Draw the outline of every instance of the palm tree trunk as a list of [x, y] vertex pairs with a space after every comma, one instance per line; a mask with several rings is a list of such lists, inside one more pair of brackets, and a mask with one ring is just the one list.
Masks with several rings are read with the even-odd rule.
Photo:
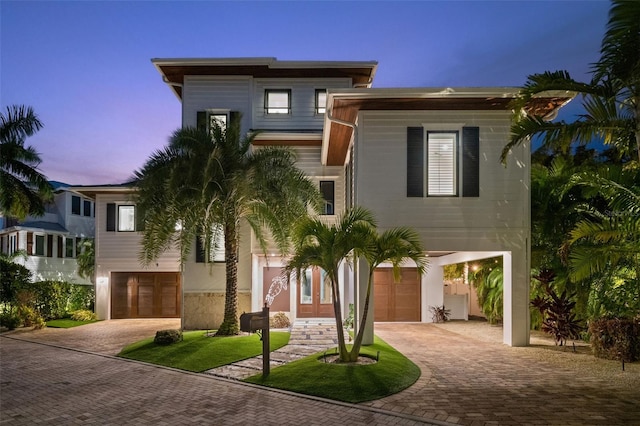
[[338, 270], [334, 269], [331, 273], [331, 279], [333, 290], [333, 304], [337, 330], [338, 344], [339, 358], [341, 362], [349, 362], [349, 353], [347, 352], [344, 332], [341, 308], [340, 296], [338, 280]]
[[356, 362], [359, 355], [359, 352], [362, 345], [363, 336], [368, 315], [369, 309], [372, 286], [373, 279], [374, 267], [370, 267], [368, 278], [367, 288], [366, 293], [363, 312], [362, 318], [359, 324], [358, 330], [355, 338], [353, 346], [350, 353], [350, 362]]
[[231, 223], [226, 224], [224, 229], [225, 239], [226, 284], [225, 293], [225, 304], [223, 321], [215, 335], [235, 335], [239, 333], [238, 314], [237, 316], [238, 306], [238, 291], [237, 278], [238, 256], [238, 240], [237, 225], [232, 219]]

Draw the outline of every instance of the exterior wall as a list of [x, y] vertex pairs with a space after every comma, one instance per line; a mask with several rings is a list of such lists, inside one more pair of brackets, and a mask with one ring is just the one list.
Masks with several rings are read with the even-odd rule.
[[142, 265], [139, 260], [142, 237], [139, 232], [130, 232], [106, 231], [107, 216], [107, 203], [132, 204], [130, 193], [123, 192], [118, 194], [100, 194], [96, 196], [95, 211], [96, 235], [95, 233], [96, 261], [96, 314], [99, 319], [110, 319], [111, 305], [110, 279], [113, 272], [179, 272], [179, 252], [176, 248], [169, 250], [161, 255], [155, 262], [148, 265]]
[[[224, 292], [199, 292], [197, 293], [185, 293], [183, 301], [184, 313], [183, 329], [215, 329], [222, 323], [224, 315]], [[251, 291], [238, 291], [238, 314], [251, 311]]]
[[[307, 78], [293, 79], [273, 79], [255, 79], [253, 97], [253, 128], [270, 130], [268, 129], [306, 130], [313, 129], [318, 130], [323, 128], [324, 114], [315, 114], [315, 89], [346, 88], [351, 86], [351, 79], [311, 79]], [[291, 114], [266, 114], [264, 108], [264, 97], [265, 89], [291, 89]]]
[[[451, 255], [451, 263], [485, 257], [488, 252], [503, 256], [505, 272], [504, 313], [504, 343], [519, 346], [528, 344], [529, 332], [528, 327], [530, 212], [529, 196], [530, 164], [529, 146], [525, 144], [513, 151], [506, 168], [499, 163], [500, 152], [508, 139], [510, 119], [509, 112], [461, 111], [404, 112], [362, 112], [359, 117], [359, 137], [356, 143], [356, 180], [355, 184], [356, 204], [369, 208], [375, 215], [382, 229], [398, 226], [410, 226], [418, 232], [427, 251], [459, 252], [459, 256]], [[439, 197], [411, 198], [406, 196], [407, 128], [442, 123], [461, 123], [465, 126], [478, 126], [480, 130], [480, 197]], [[423, 278], [423, 321], [431, 321], [426, 315], [429, 306], [443, 305], [444, 298], [442, 266], [449, 263], [443, 258], [434, 258], [430, 269]], [[367, 284], [359, 280], [359, 288]]]
[[215, 109], [231, 111], [240, 111], [243, 115], [241, 128], [247, 130], [251, 128], [252, 119], [251, 111], [252, 81], [251, 77], [211, 76], [185, 76], [183, 89], [182, 116], [182, 126], [197, 126], [197, 112], [210, 109]]

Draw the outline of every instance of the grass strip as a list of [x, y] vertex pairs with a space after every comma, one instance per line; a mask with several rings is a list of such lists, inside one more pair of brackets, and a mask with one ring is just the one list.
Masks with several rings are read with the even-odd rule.
[[[153, 342], [153, 338], [146, 339], [127, 346], [117, 355], [121, 357], [196, 372], [201, 372], [217, 367], [257, 356], [262, 354], [262, 342], [257, 334], [238, 336], [212, 337], [206, 336], [206, 331], [191, 331], [183, 333], [183, 341], [167, 346], [159, 345]], [[270, 332], [270, 351], [275, 350], [287, 344], [289, 339], [289, 332]]]
[[70, 319], [56, 319], [45, 322], [47, 327], [56, 328], [71, 328], [96, 322], [99, 320], [78, 321]]
[[420, 376], [421, 372], [418, 366], [385, 342], [376, 337], [373, 345], [363, 347], [360, 353], [374, 357], [380, 352], [379, 360], [376, 364], [362, 365], [356, 365], [329, 363], [324, 363], [321, 358], [324, 353], [318, 353], [273, 369], [267, 379], [263, 379], [261, 374], [250, 377], [244, 381], [270, 387], [352, 403], [356, 403], [378, 399], [401, 391], [415, 383]]

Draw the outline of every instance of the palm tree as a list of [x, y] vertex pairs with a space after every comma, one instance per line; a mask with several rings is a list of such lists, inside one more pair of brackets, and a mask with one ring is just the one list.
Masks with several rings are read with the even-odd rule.
[[356, 362], [361, 347], [370, 306], [370, 299], [373, 286], [375, 269], [383, 263], [391, 262], [393, 271], [394, 281], [400, 281], [401, 265], [407, 258], [415, 262], [419, 274], [424, 273], [427, 262], [419, 235], [412, 229], [404, 227], [399, 227], [384, 231], [381, 235], [376, 232], [369, 235], [370, 241], [362, 255], [368, 263], [369, 270], [366, 293], [363, 308], [363, 313], [350, 355], [348, 360]]
[[[420, 273], [424, 272], [426, 260], [419, 236], [412, 230], [404, 227], [391, 229], [378, 234], [373, 216], [368, 210], [357, 206], [343, 214], [336, 224], [330, 225], [318, 218], [306, 218], [298, 223], [294, 232], [294, 254], [285, 267], [290, 276], [294, 273], [300, 278], [303, 269], [311, 267], [320, 267], [325, 271], [332, 288], [332, 299], [338, 335], [338, 349], [341, 362], [356, 362], [362, 343], [369, 310], [375, 268], [385, 262], [392, 262], [395, 280], [400, 279], [400, 266], [405, 259], [415, 260]], [[351, 350], [347, 350], [342, 322], [342, 310], [338, 279], [339, 267], [343, 261], [360, 258], [366, 259], [369, 266], [367, 287], [362, 317]]]
[[224, 318], [217, 335], [231, 335], [239, 333], [238, 318], [237, 272], [240, 225], [244, 222], [250, 226], [263, 250], [267, 250], [267, 236], [264, 228], [283, 253], [287, 252], [290, 226], [297, 219], [306, 215], [308, 206], [319, 207], [321, 198], [317, 189], [295, 165], [295, 153], [287, 148], [269, 147], [252, 151], [253, 134], [241, 138], [240, 117], [235, 117], [226, 129], [216, 122], [209, 131], [192, 128], [179, 129], [172, 136], [167, 147], [154, 153], [135, 175], [138, 190], [137, 203], [144, 220], [142, 260], [148, 263], [169, 247], [176, 245], [180, 247], [181, 263], [185, 261], [194, 240], [200, 238], [207, 255], [214, 250], [219, 237], [224, 237], [226, 284]]
[[596, 172], [585, 172], [574, 175], [567, 187], [580, 186], [589, 188], [607, 203], [607, 210], [601, 211], [590, 206], [586, 210], [586, 217], [577, 223], [571, 232], [568, 244], [572, 249], [569, 257], [572, 279], [579, 280], [604, 275], [609, 278], [605, 281], [632, 295], [629, 300], [635, 300], [635, 311], [640, 310], [640, 169], [624, 169], [618, 166], [607, 166]]
[[[640, 162], [640, 48], [640, 1], [613, 0], [606, 31], [601, 46], [601, 58], [592, 67], [592, 78], [589, 84], [573, 80], [567, 71], [547, 72], [530, 76], [513, 105], [515, 112], [510, 141], [503, 150], [501, 160], [504, 162], [510, 149], [535, 136], [541, 136], [543, 145], [560, 148], [567, 152], [573, 142], [585, 144], [595, 139], [602, 139], [605, 144], [615, 147], [623, 158]], [[582, 103], [585, 113], [573, 122], [549, 122], [540, 117], [528, 116], [524, 112], [529, 101], [538, 94], [547, 91], [567, 91], [582, 95]]]
[[80, 244], [81, 252], [77, 256], [77, 272], [80, 277], [87, 278], [93, 283], [95, 278], [95, 240], [90, 238], [82, 239]]
[[340, 265], [351, 257], [356, 258], [369, 250], [376, 224], [372, 214], [364, 208], [356, 207], [345, 212], [336, 223], [331, 225], [318, 218], [307, 217], [302, 219], [297, 223], [293, 232], [293, 254], [285, 266], [285, 270], [290, 278], [294, 274], [298, 277], [302, 276], [301, 271], [311, 267], [318, 267], [324, 270], [332, 288], [332, 299], [336, 324], [337, 328], [339, 357], [341, 362], [350, 362], [350, 355], [347, 350], [342, 322], [342, 312], [340, 291], [338, 278]]
[[41, 161], [40, 157], [33, 147], [24, 147], [26, 137], [31, 136], [43, 126], [31, 107], [15, 106], [7, 107], [6, 114], [0, 112], [0, 208], [6, 215], [22, 219], [28, 215], [39, 216], [44, 214], [44, 203], [51, 199], [53, 190], [46, 177], [36, 170]]

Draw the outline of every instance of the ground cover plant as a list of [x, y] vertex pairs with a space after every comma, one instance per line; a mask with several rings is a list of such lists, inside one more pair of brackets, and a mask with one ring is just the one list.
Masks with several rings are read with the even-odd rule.
[[56, 328], [71, 328], [97, 322], [97, 320], [83, 320], [85, 321], [74, 320], [70, 318], [65, 318], [63, 319], [58, 319], [47, 321], [46, 324], [47, 327]]
[[[217, 367], [260, 355], [262, 354], [262, 342], [257, 334], [229, 337], [208, 337], [206, 331], [183, 332], [183, 341], [166, 346], [155, 343], [153, 337], [132, 344], [124, 348], [118, 356], [125, 358], [196, 372], [200, 372]], [[275, 350], [286, 345], [289, 340], [289, 333], [283, 332], [270, 332], [270, 351]]]
[[356, 403], [378, 399], [398, 392], [407, 388], [417, 381], [421, 373], [419, 367], [399, 352], [376, 336], [374, 344], [362, 348], [360, 358], [366, 356], [375, 358], [379, 355], [379, 360], [375, 363], [360, 365], [353, 363], [326, 363], [322, 360], [324, 353], [318, 353], [273, 369], [266, 379], [260, 374], [244, 379], [248, 382], [308, 395], [312, 395], [352, 403]]

